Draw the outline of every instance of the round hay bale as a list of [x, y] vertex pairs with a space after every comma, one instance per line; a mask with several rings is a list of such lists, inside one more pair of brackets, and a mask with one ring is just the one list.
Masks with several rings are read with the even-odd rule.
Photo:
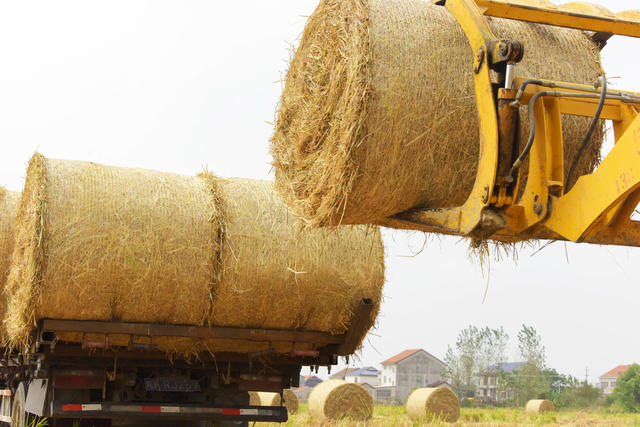
[[[250, 392], [250, 405], [259, 406], [281, 406], [281, 398], [279, 393], [265, 392]], [[283, 390], [284, 404], [289, 414], [294, 414], [298, 412], [299, 404], [298, 399], [294, 392], [289, 389]]]
[[334, 379], [320, 383], [313, 388], [309, 395], [307, 404], [309, 413], [312, 417], [321, 420], [337, 420], [345, 418], [357, 420], [367, 420], [372, 417], [374, 404], [373, 398], [369, 392], [361, 386], [355, 383], [350, 383], [343, 380]]
[[[288, 71], [272, 138], [272, 150], [278, 190], [296, 213], [313, 225], [382, 223], [385, 218], [416, 207], [442, 208], [462, 205], [471, 191], [477, 171], [479, 131], [472, 70], [473, 54], [459, 24], [446, 9], [423, 0], [322, 0], [309, 19]], [[591, 84], [603, 73], [598, 50], [582, 31], [493, 18], [489, 20], [496, 37], [522, 41], [525, 46], [525, 58], [517, 67], [518, 75]], [[590, 118], [565, 116], [563, 120], [566, 171], [570, 165], [590, 123]], [[577, 173], [588, 173], [597, 165], [602, 137], [597, 134], [582, 158]], [[521, 112], [523, 124], [521, 140], [526, 142], [528, 134], [528, 117], [524, 107]]]
[[540, 414], [546, 412], [551, 412], [555, 411], [555, 407], [553, 403], [549, 400], [537, 399], [527, 401], [525, 408], [525, 412], [528, 414]]
[[[14, 239], [15, 221], [17, 214], [20, 197], [20, 193], [8, 191], [0, 186], [0, 286], [4, 289], [11, 262], [12, 254], [14, 246]], [[6, 309], [6, 298], [0, 298], [0, 316], [4, 317]], [[0, 329], [0, 339], [4, 337], [4, 323]]]
[[413, 420], [425, 420], [436, 419], [447, 422], [456, 422], [460, 415], [460, 401], [453, 391], [446, 387], [441, 387], [437, 388], [422, 388], [414, 390], [409, 396], [406, 403], [406, 412], [408, 417]]
[[384, 278], [384, 255], [380, 232], [377, 228], [358, 226], [346, 226], [332, 230], [307, 228], [289, 212], [286, 206], [274, 190], [271, 182], [242, 179], [221, 179], [208, 176], [220, 200], [223, 236], [220, 263], [223, 267], [214, 291], [211, 323], [220, 326], [255, 327], [282, 329], [300, 329], [340, 334], [347, 331], [354, 313], [363, 298], [370, 298], [377, 304], [368, 322], [371, 328], [377, 315]]
[[7, 284], [9, 297], [7, 328], [11, 339], [17, 344], [25, 344], [36, 320], [42, 318], [122, 321], [204, 325], [209, 313], [213, 279], [213, 254], [217, 248], [211, 236], [217, 223], [209, 221], [214, 210], [208, 187], [201, 179], [147, 170], [106, 166], [88, 162], [47, 159], [36, 153], [30, 161], [17, 220], [16, 247]]

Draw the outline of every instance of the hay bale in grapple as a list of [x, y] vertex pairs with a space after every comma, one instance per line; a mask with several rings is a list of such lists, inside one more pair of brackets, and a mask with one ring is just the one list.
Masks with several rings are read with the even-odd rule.
[[[423, 0], [322, 0], [309, 19], [287, 74], [272, 140], [277, 189], [295, 212], [313, 225], [382, 223], [386, 217], [417, 207], [442, 208], [462, 205], [471, 191], [477, 171], [479, 131], [472, 73], [473, 54], [459, 24], [446, 9]], [[598, 50], [582, 31], [493, 18], [489, 20], [497, 37], [521, 41], [525, 46], [525, 58], [516, 70], [523, 76], [591, 84], [602, 74]], [[565, 116], [563, 120], [564, 128], [565, 165], [568, 169], [589, 126], [590, 118]], [[597, 132], [575, 171], [581, 174], [591, 171], [599, 159], [602, 132]], [[521, 140], [526, 142], [528, 134], [526, 107], [521, 114], [524, 125]]]
[[[14, 246], [14, 239], [15, 221], [18, 209], [18, 205], [20, 198], [20, 193], [5, 190], [4, 188], [0, 187], [0, 287], [4, 289], [5, 284], [8, 273]], [[0, 298], [0, 318], [4, 316], [6, 308], [6, 298]], [[1, 339], [4, 335], [4, 326], [0, 328]]]
[[537, 399], [527, 401], [525, 408], [525, 412], [528, 414], [540, 414], [546, 412], [551, 412], [555, 411], [555, 406], [551, 401], [547, 400]]
[[384, 277], [383, 247], [379, 230], [360, 226], [347, 226], [332, 230], [325, 230], [305, 228], [301, 221], [290, 215], [286, 206], [274, 190], [271, 182], [242, 179], [213, 179], [213, 184], [221, 202], [222, 229], [224, 234], [220, 262], [222, 269], [214, 292], [211, 322], [219, 326], [236, 326], [323, 331], [339, 334], [346, 332], [355, 311], [363, 298], [370, 298], [376, 303], [368, 327], [373, 325], [378, 309]]
[[[250, 392], [250, 405], [259, 406], [281, 406], [281, 397], [279, 393], [267, 392]], [[289, 414], [293, 414], [297, 413], [299, 406], [298, 399], [294, 392], [289, 389], [283, 390], [284, 406], [286, 407]]]
[[435, 419], [447, 422], [456, 422], [460, 415], [460, 401], [453, 391], [446, 387], [441, 387], [437, 388], [422, 388], [414, 390], [409, 396], [406, 403], [406, 412], [408, 417], [413, 420], [431, 420]]
[[369, 392], [359, 384], [346, 382], [345, 380], [334, 379], [326, 381], [320, 383], [314, 387], [309, 395], [307, 404], [309, 413], [312, 417], [321, 420], [337, 420], [345, 418], [360, 420], [367, 420], [371, 418], [373, 413], [373, 398]]
[[[374, 323], [384, 278], [383, 250], [379, 229], [362, 226], [300, 232], [301, 223], [290, 218], [284, 204], [275, 194], [270, 183], [245, 180], [222, 180], [211, 176], [189, 177], [146, 170], [115, 167], [86, 162], [46, 159], [37, 153], [31, 160], [16, 224], [16, 246], [7, 283], [9, 301], [6, 318], [7, 331], [13, 345], [26, 345], [38, 319], [45, 318], [290, 329], [345, 333], [360, 299], [369, 298], [377, 304], [368, 326]], [[292, 351], [292, 342], [262, 342], [219, 339], [165, 338], [154, 338], [153, 343], [164, 351], [184, 353], [207, 351], [255, 352], [272, 346], [279, 353]], [[109, 336], [113, 345], [127, 345], [128, 336]], [[60, 340], [75, 341], [82, 339], [81, 334], [65, 334]], [[86, 339], [94, 341], [104, 339], [92, 335]], [[310, 350], [298, 344], [296, 348]]]

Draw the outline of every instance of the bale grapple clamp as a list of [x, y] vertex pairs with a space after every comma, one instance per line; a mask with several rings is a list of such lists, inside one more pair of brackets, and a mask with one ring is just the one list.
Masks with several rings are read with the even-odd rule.
[[[610, 91], [600, 85], [590, 86], [516, 76], [517, 64], [532, 46], [522, 46], [518, 41], [500, 40], [493, 35], [485, 16], [506, 18], [589, 31], [595, 43], [601, 48], [612, 34], [640, 37], [640, 11], [630, 11], [614, 14], [600, 6], [579, 2], [557, 6], [546, 0], [433, 0], [435, 4], [446, 7], [457, 20], [465, 33], [474, 53], [474, 79], [480, 129], [479, 158], [475, 184], [463, 206], [443, 209], [413, 209], [390, 218], [391, 225], [400, 228], [418, 228], [424, 231], [509, 242], [526, 239], [548, 239], [616, 245], [640, 246], [640, 223], [631, 219], [640, 199], [640, 94], [626, 91]], [[592, 117], [595, 124], [600, 120], [612, 120], [615, 136], [615, 146], [593, 173], [578, 177], [574, 184], [565, 177], [562, 114]], [[530, 137], [530, 143], [522, 148], [519, 139], [519, 107], [528, 105], [535, 130]], [[523, 182], [520, 164], [528, 160], [528, 177]]]

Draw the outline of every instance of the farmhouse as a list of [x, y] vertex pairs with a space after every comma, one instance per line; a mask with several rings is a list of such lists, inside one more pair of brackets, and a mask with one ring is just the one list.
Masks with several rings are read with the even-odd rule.
[[443, 381], [442, 372], [445, 366], [444, 362], [422, 349], [410, 349], [402, 352], [382, 362], [382, 371], [379, 377], [379, 385], [376, 390], [375, 400], [382, 402], [400, 402], [404, 403], [413, 389], [424, 387], [439, 381]]
[[605, 373], [599, 377], [600, 382], [599, 384], [600, 388], [605, 395], [612, 394], [615, 387], [617, 379], [625, 373], [631, 365], [620, 365], [615, 368]]
[[351, 382], [363, 384], [365, 383], [373, 387], [378, 386], [379, 381], [379, 377], [380, 371], [379, 371], [373, 367], [365, 367], [347, 372], [344, 379], [348, 382]]
[[476, 375], [477, 383], [477, 387], [475, 395], [476, 399], [484, 401], [502, 401], [512, 398], [510, 391], [501, 388], [498, 380], [501, 373], [510, 373], [521, 368], [524, 364], [524, 362], [505, 362], [491, 365]]

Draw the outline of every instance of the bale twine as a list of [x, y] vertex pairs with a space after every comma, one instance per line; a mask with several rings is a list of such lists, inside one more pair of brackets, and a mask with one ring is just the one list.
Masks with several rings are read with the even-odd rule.
[[441, 387], [437, 388], [422, 388], [414, 390], [409, 396], [406, 403], [406, 412], [408, 417], [413, 420], [428, 420], [435, 419], [446, 422], [456, 422], [460, 415], [460, 401], [453, 391], [446, 387]]
[[17, 221], [16, 246], [7, 285], [9, 297], [7, 328], [11, 339], [17, 344], [25, 344], [36, 320], [42, 318], [90, 320], [108, 320], [178, 324], [205, 324], [209, 311], [213, 278], [212, 254], [215, 250], [215, 243], [211, 237], [215, 222], [208, 221], [214, 210], [207, 186], [201, 179], [147, 170], [106, 166], [88, 162], [46, 159], [37, 152], [30, 161]]
[[551, 401], [547, 400], [537, 399], [527, 401], [525, 408], [525, 412], [528, 414], [540, 414], [546, 412], [551, 412], [555, 411], [555, 406]]
[[[381, 223], [384, 218], [417, 207], [442, 208], [462, 205], [471, 191], [477, 171], [479, 131], [472, 73], [473, 56], [466, 38], [458, 23], [446, 9], [422, 0], [322, 0], [309, 19], [287, 74], [272, 140], [272, 150], [278, 190], [295, 212], [314, 225]], [[518, 67], [518, 75], [592, 84], [602, 72], [598, 50], [582, 31], [500, 19], [488, 19], [496, 37], [522, 41], [525, 46], [525, 58]], [[591, 121], [588, 117], [563, 117], [566, 169], [570, 165]], [[581, 174], [590, 172], [599, 160], [601, 135], [596, 135], [576, 170]], [[528, 118], [523, 108], [522, 142], [528, 135]]]
[[312, 417], [321, 420], [337, 420], [345, 418], [357, 420], [367, 420], [372, 417], [374, 404], [372, 395], [359, 384], [346, 382], [345, 380], [334, 379], [320, 383], [313, 388], [309, 395], [307, 404], [309, 413]]
[[305, 228], [301, 221], [290, 215], [286, 206], [274, 190], [271, 182], [242, 179], [217, 179], [209, 176], [222, 204], [221, 214], [224, 234], [220, 262], [223, 268], [214, 292], [211, 323], [218, 326], [235, 326], [322, 331], [340, 334], [347, 331], [354, 313], [363, 298], [371, 298], [376, 305], [370, 318], [368, 330], [373, 324], [377, 315], [384, 278], [384, 257], [380, 231], [376, 228], [357, 226], [346, 226], [331, 230]]
[[[250, 405], [259, 406], [281, 406], [281, 397], [279, 393], [265, 392], [250, 392]], [[299, 406], [298, 399], [294, 392], [289, 389], [283, 389], [284, 406], [286, 407], [289, 414], [293, 414], [297, 413]]]

